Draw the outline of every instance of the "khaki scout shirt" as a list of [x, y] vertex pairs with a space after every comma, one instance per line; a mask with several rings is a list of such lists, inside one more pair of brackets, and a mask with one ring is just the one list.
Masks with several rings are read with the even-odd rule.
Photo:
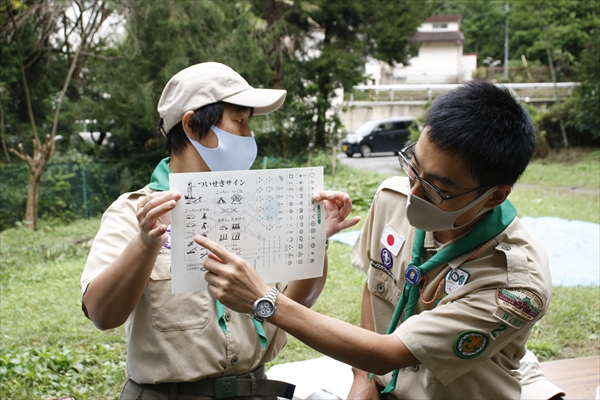
[[[422, 295], [415, 308], [415, 314], [396, 328], [395, 333], [421, 364], [399, 370], [395, 394], [400, 399], [496, 399], [519, 399], [521, 389], [517, 370], [533, 325], [544, 315], [551, 297], [551, 280], [546, 253], [541, 243], [526, 230], [516, 217], [507, 228], [487, 244], [437, 267], [426, 274], [427, 280]], [[411, 257], [414, 230], [404, 216], [409, 187], [407, 178], [395, 177], [384, 181], [376, 194], [362, 231], [351, 253], [352, 265], [367, 272], [368, 287], [370, 291], [376, 332], [385, 334], [405, 283], [404, 274]], [[422, 257], [424, 261], [437, 252], [432, 233], [427, 232]], [[385, 387], [391, 379], [391, 373], [374, 378]]]
[[[287, 334], [270, 324], [263, 325], [268, 341], [267, 349], [263, 350], [250, 316], [225, 309], [225, 316], [228, 331], [227, 335], [218, 325], [215, 301], [207, 292], [171, 294], [171, 257], [169, 249], [163, 248], [158, 257], [145, 289], [136, 307], [125, 323], [128, 345], [126, 371], [128, 377], [138, 383], [182, 382], [198, 380], [206, 377], [243, 374], [273, 359], [285, 344]], [[136, 192], [123, 194], [104, 213], [100, 229], [95, 238], [81, 278], [81, 286], [84, 294], [91, 281], [116, 259], [139, 229], [136, 215], [137, 203], [154, 191], [146, 187]]]

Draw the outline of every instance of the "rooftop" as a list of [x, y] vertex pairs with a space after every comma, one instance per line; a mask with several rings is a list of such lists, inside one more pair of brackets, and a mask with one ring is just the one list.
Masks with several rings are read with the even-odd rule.
[[462, 18], [462, 15], [458, 14], [449, 14], [447, 15], [436, 15], [432, 16], [425, 20], [425, 22], [461, 22]]
[[410, 40], [413, 42], [454, 42], [458, 41], [463, 42], [464, 40], [464, 36], [462, 32], [458, 31], [428, 31], [426, 32], [416, 32]]

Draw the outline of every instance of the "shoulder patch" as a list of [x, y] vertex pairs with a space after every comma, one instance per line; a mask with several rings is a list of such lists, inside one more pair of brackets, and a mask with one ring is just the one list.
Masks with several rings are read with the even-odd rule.
[[444, 287], [444, 292], [449, 295], [453, 292], [466, 284], [470, 276], [469, 273], [459, 268], [455, 269], [451, 269], [447, 274], [445, 278]]
[[466, 359], [471, 359], [476, 357], [484, 351], [489, 344], [490, 340], [487, 334], [477, 331], [465, 331], [459, 334], [454, 343], [454, 349], [455, 353], [459, 358]]
[[540, 296], [531, 290], [523, 289], [497, 289], [496, 294], [496, 301], [499, 307], [527, 321], [531, 321], [535, 319], [543, 307], [543, 302]]

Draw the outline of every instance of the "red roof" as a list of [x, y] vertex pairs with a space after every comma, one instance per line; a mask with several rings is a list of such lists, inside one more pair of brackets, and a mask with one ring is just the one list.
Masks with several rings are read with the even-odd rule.
[[458, 14], [449, 14], [447, 15], [436, 15], [432, 16], [425, 20], [425, 22], [461, 22], [462, 18], [462, 15]]

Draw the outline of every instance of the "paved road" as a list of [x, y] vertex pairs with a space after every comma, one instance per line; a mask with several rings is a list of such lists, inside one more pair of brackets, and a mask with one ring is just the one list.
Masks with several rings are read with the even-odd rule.
[[350, 158], [343, 153], [339, 153], [338, 160], [343, 164], [353, 168], [377, 172], [390, 176], [395, 175], [403, 175], [401, 171], [397, 156], [390, 152], [391, 153], [382, 153], [374, 154], [368, 158], [364, 158], [357, 154]]

